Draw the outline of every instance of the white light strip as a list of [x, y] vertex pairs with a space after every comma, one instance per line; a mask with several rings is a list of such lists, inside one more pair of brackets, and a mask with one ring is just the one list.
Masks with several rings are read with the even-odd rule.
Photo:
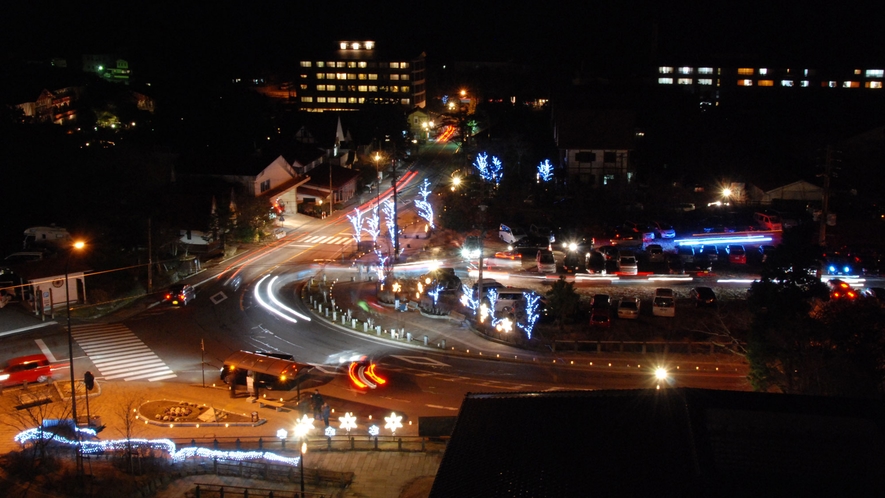
[[273, 291], [273, 284], [279, 276], [274, 276], [267, 288], [269, 297], [274, 304], [302, 319], [307, 321], [311, 321], [310, 317], [308, 317], [300, 313], [295, 310], [290, 308], [278, 300], [275, 295]]
[[693, 281], [693, 277], [689, 275], [681, 275], [679, 276], [652, 276], [648, 278], [648, 281]]
[[754, 279], [719, 279], [715, 282], [720, 283], [742, 283], [751, 284], [757, 280]]
[[269, 305], [261, 298], [260, 293], [260, 284], [270, 275], [266, 275], [260, 279], [256, 287], [255, 296], [260, 305], [269, 311], [293, 323], [297, 323], [297, 320], [277, 310]]

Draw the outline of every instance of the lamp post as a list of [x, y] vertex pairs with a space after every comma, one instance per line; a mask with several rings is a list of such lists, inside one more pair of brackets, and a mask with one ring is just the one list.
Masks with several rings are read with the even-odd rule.
[[[67, 329], [69, 352], [69, 357], [72, 417], [74, 421], [74, 435], [77, 441], [77, 452], [76, 461], [78, 476], [82, 471], [82, 463], [80, 449], [80, 439], [78, 429], [78, 420], [76, 406], [75, 372], [74, 367], [73, 344], [71, 322], [71, 308], [69, 294], [69, 265], [71, 253], [69, 253], [65, 262], [65, 290], [67, 317]], [[72, 245], [72, 249], [81, 250], [85, 247], [85, 243], [81, 241], [77, 241]]]
[[380, 204], [380, 192], [382, 176], [381, 172], [379, 168], [379, 162], [381, 158], [380, 154], [377, 151], [374, 156], [374, 159], [376, 167], [376, 206]]
[[314, 418], [309, 418], [307, 414], [304, 414], [302, 418], [298, 420], [294, 429], [295, 435], [300, 441], [299, 452], [300, 482], [300, 489], [302, 497], [305, 491], [303, 455], [307, 452], [307, 445], [305, 439], [308, 433], [313, 427]]

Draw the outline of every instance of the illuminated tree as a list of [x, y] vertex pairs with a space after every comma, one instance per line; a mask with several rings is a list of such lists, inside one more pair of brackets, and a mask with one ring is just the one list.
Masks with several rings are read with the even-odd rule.
[[497, 186], [503, 178], [503, 166], [500, 160], [493, 155], [490, 161], [486, 152], [482, 152], [484, 153], [478, 154], [473, 165], [478, 171], [482, 179], [487, 182], [493, 183]]
[[382, 206], [382, 210], [385, 216], [385, 221], [390, 240], [394, 241], [396, 237], [396, 228], [394, 206], [393, 200], [387, 199]]
[[348, 214], [347, 216], [350, 221], [352, 225], [353, 229], [352, 237], [359, 248], [359, 243], [361, 239], [361, 233], [363, 229], [363, 214], [358, 208], [354, 208], [352, 215]]
[[553, 178], [553, 167], [550, 163], [546, 158], [544, 161], [537, 166], [538, 175], [538, 179], [544, 182], [550, 182]]
[[365, 220], [366, 227], [364, 229], [365, 232], [369, 234], [373, 241], [373, 245], [377, 245], [377, 239], [380, 233], [380, 219], [378, 214], [379, 208], [377, 204], [372, 208], [372, 215]]
[[539, 316], [538, 311], [540, 296], [533, 292], [526, 296], [525, 314], [525, 323], [518, 323], [517, 326], [525, 331], [528, 339], [531, 339], [533, 328]]
[[422, 199], [414, 201], [418, 211], [418, 215], [427, 221], [431, 229], [435, 228], [433, 219], [434, 217], [433, 208], [429, 202], [427, 202], [427, 197], [432, 193], [429, 187], [430, 183], [429, 180], [425, 178], [423, 183], [417, 195]]

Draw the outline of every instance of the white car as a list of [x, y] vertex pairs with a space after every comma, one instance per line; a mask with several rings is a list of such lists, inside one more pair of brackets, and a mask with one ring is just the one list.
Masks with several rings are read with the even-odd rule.
[[518, 227], [511, 227], [502, 223], [499, 228], [499, 238], [503, 241], [508, 244], [513, 244], [519, 240], [526, 237], [528, 234], [522, 229]]
[[640, 311], [640, 299], [635, 297], [631, 298], [622, 298], [619, 302], [617, 313], [618, 318], [627, 319], [634, 319], [638, 318]]
[[621, 255], [618, 261], [618, 267], [620, 272], [625, 275], [638, 275], [638, 264], [635, 256], [631, 255]]
[[675, 317], [675, 295], [672, 289], [668, 288], [656, 288], [653, 300], [652, 312], [654, 316]]
[[662, 222], [656, 221], [651, 221], [648, 226], [654, 231], [656, 238], [675, 238], [676, 234], [674, 228], [670, 225]]
[[552, 251], [546, 249], [542, 249], [537, 252], [536, 260], [537, 266], [537, 271], [540, 273], [556, 273], [556, 261]]

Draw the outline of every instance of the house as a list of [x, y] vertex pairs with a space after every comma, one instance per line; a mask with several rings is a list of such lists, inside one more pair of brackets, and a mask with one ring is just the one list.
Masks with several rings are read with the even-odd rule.
[[823, 196], [823, 188], [807, 181], [803, 180], [799, 180], [788, 184], [772, 187], [761, 187], [754, 184], [748, 184], [744, 195], [747, 203], [754, 204], [767, 205], [789, 203], [818, 203], [822, 202]]
[[559, 109], [554, 112], [554, 137], [559, 153], [559, 161], [569, 183], [599, 188], [626, 185], [632, 182], [634, 172], [630, 160], [635, 132], [634, 113], [630, 111], [608, 110]]
[[[60, 256], [11, 265], [7, 268], [0, 269], [0, 274], [5, 285], [10, 283], [9, 287], [21, 289], [24, 298], [37, 313], [51, 314], [60, 309], [65, 309], [66, 303], [86, 303], [85, 275], [91, 271], [74, 257], [69, 258]], [[67, 279], [67, 289], [65, 285]]]
[[409, 130], [412, 136], [421, 140], [425, 140], [429, 139], [429, 134], [433, 126], [430, 113], [421, 108], [415, 108], [416, 109], [407, 115]]
[[299, 211], [305, 212], [306, 208], [305, 204], [319, 206], [330, 201], [330, 192], [333, 203], [346, 202], [357, 193], [357, 183], [360, 176], [359, 171], [327, 163], [312, 170], [309, 175], [310, 179], [297, 191]]

